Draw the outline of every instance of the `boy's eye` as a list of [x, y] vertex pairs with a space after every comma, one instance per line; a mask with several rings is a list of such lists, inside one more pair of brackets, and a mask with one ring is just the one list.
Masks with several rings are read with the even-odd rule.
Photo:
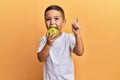
[[59, 20], [59, 18], [55, 18], [55, 20]]
[[51, 19], [46, 19], [46, 21], [49, 21]]

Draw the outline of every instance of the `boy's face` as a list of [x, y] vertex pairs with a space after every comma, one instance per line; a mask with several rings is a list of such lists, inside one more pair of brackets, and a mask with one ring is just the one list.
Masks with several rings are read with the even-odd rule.
[[56, 10], [50, 10], [46, 12], [45, 15], [45, 22], [47, 29], [52, 28], [50, 27], [54, 27], [58, 29], [60, 33], [62, 29], [62, 28], [65, 24], [66, 20], [64, 19], [63, 18], [61, 12]]

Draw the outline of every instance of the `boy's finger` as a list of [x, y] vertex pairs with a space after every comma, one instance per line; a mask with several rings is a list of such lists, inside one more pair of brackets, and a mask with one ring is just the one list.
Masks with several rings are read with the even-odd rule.
[[76, 21], [79, 26], [79, 21], [77, 17]]
[[78, 23], [79, 22], [77, 17], [76, 22]]

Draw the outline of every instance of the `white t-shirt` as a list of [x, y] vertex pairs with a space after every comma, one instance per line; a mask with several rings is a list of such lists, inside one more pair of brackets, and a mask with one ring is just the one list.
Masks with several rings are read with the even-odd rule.
[[[71, 52], [75, 46], [75, 38], [72, 34], [62, 33], [62, 35], [54, 41], [54, 42], [49, 52], [49, 54], [45, 62], [44, 69], [44, 80], [74, 80], [74, 67], [71, 55]], [[42, 51], [41, 50], [44, 46], [46, 43], [46, 36], [45, 36], [41, 38], [41, 43], [39, 48], [38, 51]]]

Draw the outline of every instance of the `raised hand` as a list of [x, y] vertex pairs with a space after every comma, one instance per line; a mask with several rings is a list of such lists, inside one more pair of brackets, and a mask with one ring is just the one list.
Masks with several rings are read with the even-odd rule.
[[78, 19], [77, 18], [75, 23], [72, 23], [72, 31], [75, 35], [80, 34], [80, 27]]

